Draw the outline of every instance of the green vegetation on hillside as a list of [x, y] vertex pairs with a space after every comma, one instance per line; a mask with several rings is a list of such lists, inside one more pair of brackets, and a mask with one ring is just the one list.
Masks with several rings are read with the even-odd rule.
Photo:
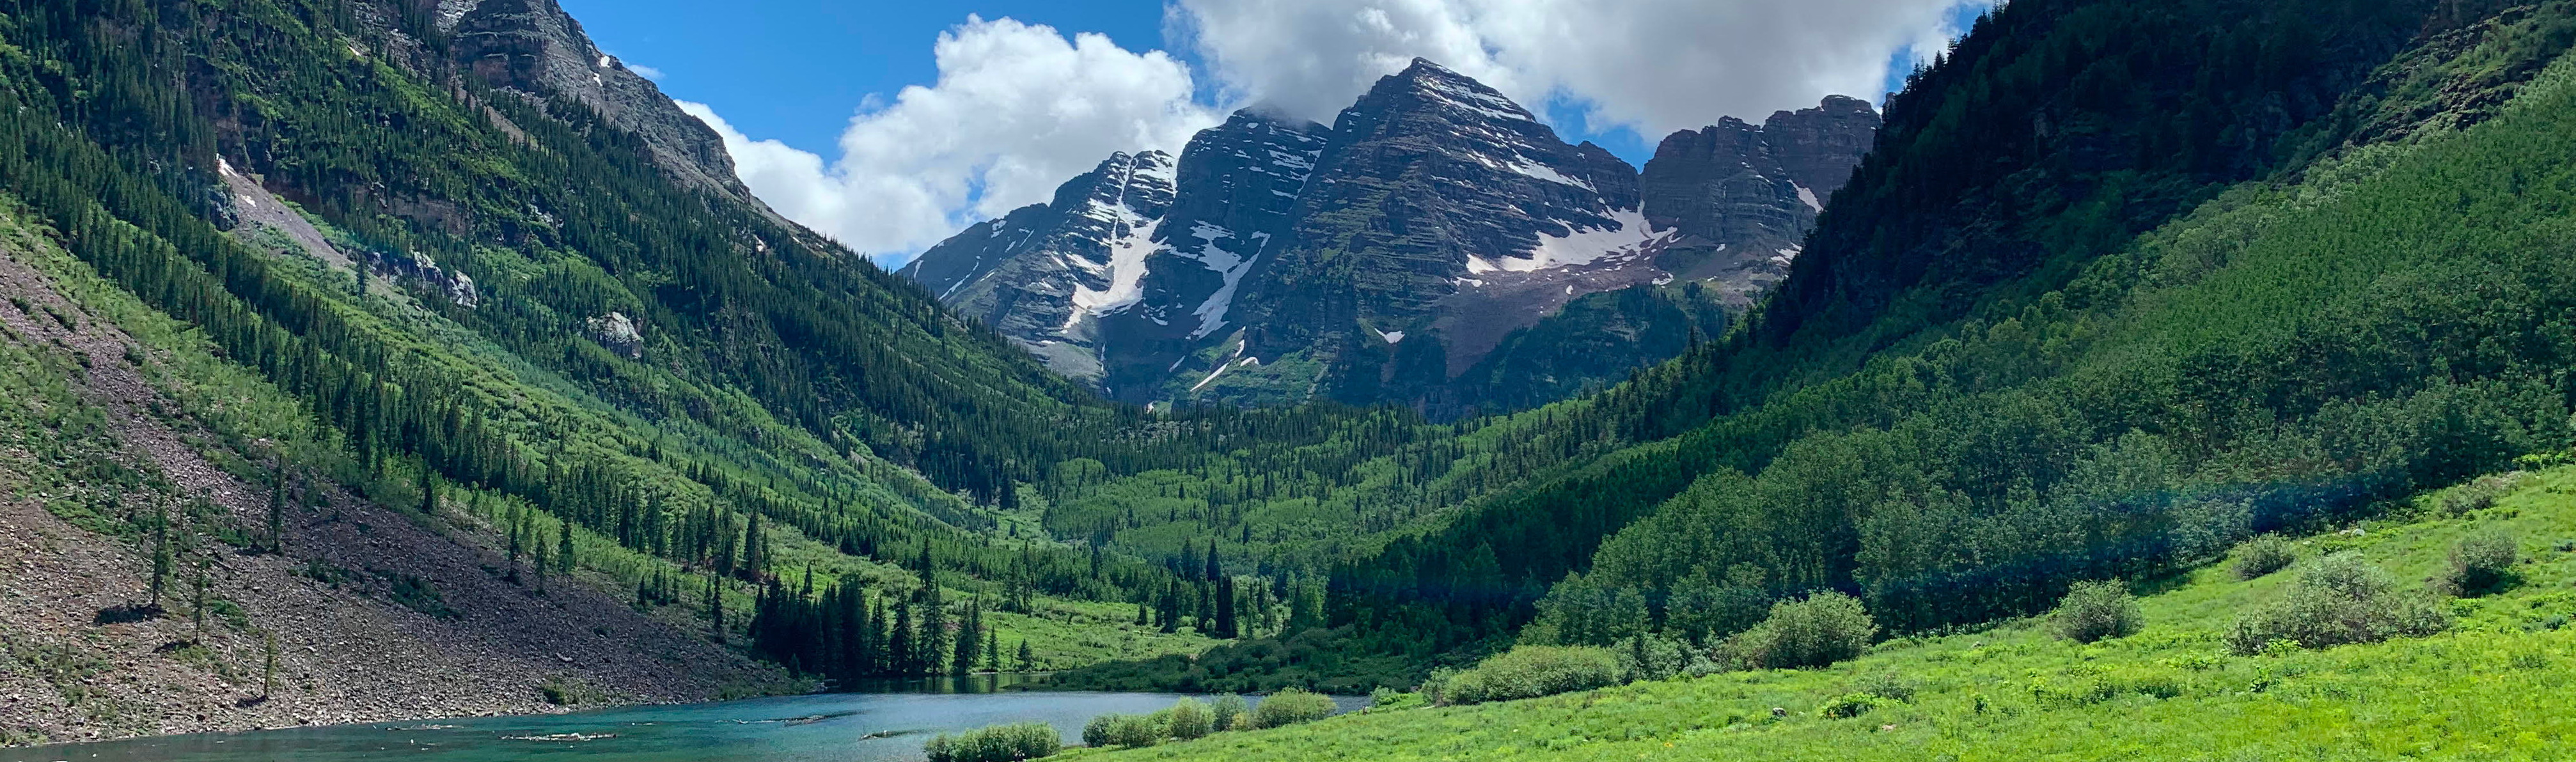
[[[1807, 256], [1922, 240], [1910, 232], [1844, 240], [1841, 228], [1904, 218], [2017, 233], [1978, 252], [2061, 241], [2060, 251], [1983, 277], [1932, 275], [1862, 329], [1817, 322], [1784, 345], [1765, 332], [1785, 316], [1822, 314], [1783, 292], [1735, 335], [1589, 403], [1645, 398], [1656, 415], [1613, 421], [1618, 441], [1652, 441], [1537, 478], [1472, 505], [1437, 530], [1348, 562], [1334, 575], [1333, 623], [1387, 649], [1491, 648], [1547, 609], [1639, 605], [1623, 627], [1705, 639], [1751, 624], [1746, 607], [1818, 588], [1858, 594], [1897, 633], [1933, 630], [2042, 611], [2076, 580], [2153, 575], [2263, 531], [2349, 517], [2375, 503], [2567, 443], [2563, 323], [2563, 155], [2554, 84], [2520, 84], [2568, 48], [2576, 13], [2556, 2], [2457, 27], [2428, 26], [2414, 4], [2319, 9], [2297, 23], [2243, 25], [2239, 14], [2299, 13], [2298, 4], [2017, 2], [1999, 10], [1892, 104], [1880, 151], [1838, 199], [1867, 195], [1905, 165], [1980, 160], [1998, 166], [1979, 181], [2018, 188], [2032, 178], [2120, 203], [2010, 204], [1867, 217], [1829, 211]], [[2286, 122], [2253, 164], [2171, 166], [2149, 137], [2193, 113], [2166, 101], [2255, 97], [2270, 74], [2202, 57], [2212, 34], [2300, 61], [2279, 75], [2348, 95], [2338, 107]], [[2033, 141], [2035, 153], [1989, 156], [1982, 129]], [[2112, 136], [2034, 125], [2033, 110], [2061, 124], [2119, 125]], [[2411, 115], [2412, 130], [2346, 131], [2392, 114]], [[1887, 203], [1983, 196], [1964, 191], [1895, 193]], [[2024, 94], [2018, 111], [1987, 102], [2005, 87]], [[1579, 639], [1611, 643], [1630, 634], [1613, 627]], [[2133, 195], [2148, 177], [2176, 193]], [[1784, 290], [1813, 279], [1804, 258]], [[2128, 214], [2093, 225], [2085, 209]], [[1906, 299], [1956, 299], [1938, 310]]]
[[2296, 598], [2301, 576], [2283, 572], [2246, 581], [2218, 562], [2140, 581], [2142, 630], [2089, 643], [2058, 637], [2046, 619], [2026, 618], [1942, 636], [1898, 638], [1879, 643], [1868, 655], [1824, 669], [1751, 671], [1653, 681], [1521, 701], [1465, 706], [1376, 709], [1282, 730], [1223, 735], [1132, 752], [1074, 751], [1075, 759], [1528, 760], [1842, 759], [1847, 760], [2199, 759], [2549, 759], [2576, 728], [2576, 707], [2542, 698], [2566, 692], [2576, 661], [2576, 538], [2576, 504], [2576, 467], [2517, 475], [2494, 506], [2456, 514], [2441, 507], [2447, 492], [2427, 494], [2380, 519], [2297, 540], [2291, 546], [2307, 565], [2340, 555], [2398, 580], [2398, 594], [2422, 600], [2451, 567], [2451, 549], [2482, 536], [2512, 536], [2522, 557], [2510, 589], [2442, 606], [2453, 622], [2440, 634], [2326, 648], [2275, 645], [2244, 655], [2227, 647], [2228, 633], [2247, 612]]

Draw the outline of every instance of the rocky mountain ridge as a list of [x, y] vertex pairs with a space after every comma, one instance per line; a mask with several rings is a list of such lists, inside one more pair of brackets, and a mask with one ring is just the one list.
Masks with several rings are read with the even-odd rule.
[[[1530, 341], [1506, 341], [1592, 294], [1696, 282], [1724, 308], [1740, 309], [1784, 274], [1806, 229], [1868, 147], [1877, 118], [1866, 102], [1839, 96], [1757, 126], [1733, 119], [1668, 138], [1643, 173], [1593, 143], [1568, 144], [1527, 109], [1479, 82], [1424, 59], [1383, 79], [1329, 127], [1247, 110], [1196, 136], [1176, 161], [1159, 153], [1117, 156], [1059, 189], [1055, 199], [973, 227], [924, 253], [902, 271], [955, 307], [990, 324], [1061, 372], [1129, 402], [1285, 403], [1321, 397], [1359, 404], [1402, 402], [1455, 411], [1489, 402], [1456, 379], [1474, 376], [1480, 388], [1520, 386], [1528, 362], [1488, 364], [1499, 346], [1530, 351]], [[1676, 355], [1681, 346], [1654, 341], [1607, 365], [1616, 371]], [[1601, 333], [1607, 324], [1550, 331], [1549, 336]], [[1590, 335], [1585, 345], [1622, 347], [1636, 343]]]

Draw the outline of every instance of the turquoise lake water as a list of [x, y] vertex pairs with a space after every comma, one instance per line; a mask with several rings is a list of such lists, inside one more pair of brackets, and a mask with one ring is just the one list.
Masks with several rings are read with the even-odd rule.
[[[938, 733], [1012, 722], [1042, 721], [1055, 725], [1071, 745], [1088, 719], [1103, 713], [1146, 713], [1168, 707], [1181, 696], [1168, 694], [1053, 692], [1006, 692], [977, 694], [895, 693], [844, 693], [687, 705], [636, 707], [567, 714], [401, 722], [217, 734], [203, 734], [0, 750], [0, 762], [334, 762], [399, 759], [420, 762], [883, 762], [923, 759], [922, 743]], [[1339, 699], [1347, 710], [1365, 704], [1366, 698]]]

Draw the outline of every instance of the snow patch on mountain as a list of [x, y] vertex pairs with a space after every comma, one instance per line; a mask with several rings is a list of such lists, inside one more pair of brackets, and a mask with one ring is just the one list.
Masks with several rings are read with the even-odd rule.
[[1816, 212], [1824, 211], [1824, 206], [1812, 189], [1802, 185], [1795, 185], [1800, 200]]
[[1591, 182], [1565, 175], [1550, 167], [1531, 161], [1525, 157], [1518, 157], [1520, 160], [1502, 167], [1516, 173], [1548, 182], [1580, 188], [1585, 190], [1599, 192]]
[[[1141, 300], [1142, 292], [1140, 284], [1146, 272], [1145, 260], [1158, 248], [1151, 239], [1161, 220], [1144, 218], [1131, 212], [1125, 226], [1127, 233], [1111, 242], [1111, 261], [1105, 265], [1110, 281], [1108, 289], [1096, 291], [1077, 282], [1072, 299], [1073, 308], [1065, 328], [1069, 328], [1084, 318], [1109, 314], [1126, 309]], [[1089, 264], [1087, 260], [1075, 256], [1074, 261]]]
[[1200, 326], [1190, 334], [1190, 340], [1198, 340], [1214, 334], [1226, 325], [1226, 317], [1243, 278], [1266, 250], [1273, 236], [1265, 231], [1249, 236], [1256, 244], [1252, 254], [1235, 260], [1234, 254], [1218, 248], [1212, 239], [1208, 240], [1199, 259], [1204, 264], [1220, 273], [1223, 279], [1222, 285], [1194, 310], [1193, 314], [1200, 318]]
[[1560, 267], [1588, 265], [1608, 255], [1641, 253], [1647, 245], [1677, 234], [1671, 231], [1655, 232], [1637, 208], [1610, 212], [1614, 225], [1610, 227], [1569, 226], [1570, 232], [1563, 236], [1540, 234], [1538, 245], [1524, 254], [1489, 260], [1474, 256], [1468, 257], [1467, 268], [1471, 274], [1497, 271], [1516, 272], [1533, 272]]

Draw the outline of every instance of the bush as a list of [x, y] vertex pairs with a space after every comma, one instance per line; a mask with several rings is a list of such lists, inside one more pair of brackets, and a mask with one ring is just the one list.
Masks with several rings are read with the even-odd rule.
[[1236, 730], [1238, 722], [1249, 716], [1249, 708], [1247, 702], [1239, 695], [1229, 693], [1216, 697], [1211, 710], [1211, 725], [1216, 730]]
[[2274, 640], [2288, 641], [2305, 648], [2322, 648], [2340, 644], [2377, 642], [2395, 637], [2421, 637], [2447, 628], [2448, 619], [2428, 602], [2398, 593], [2395, 577], [2351, 553], [2336, 553], [2311, 561], [2289, 592], [2288, 598], [2238, 618], [2227, 637], [2230, 648], [2240, 655], [2259, 655]]
[[1061, 737], [1052, 726], [1045, 723], [1019, 723], [972, 730], [954, 738], [944, 733], [930, 740], [924, 748], [930, 762], [1007, 762], [1051, 756], [1061, 749]]
[[2249, 541], [2240, 546], [2232, 566], [2233, 574], [2240, 580], [2250, 580], [2259, 578], [2288, 567], [2296, 561], [2296, 548], [2291, 542], [2278, 536], [2266, 535]]
[[2514, 569], [2519, 560], [2518, 543], [2512, 536], [2498, 532], [2487, 532], [2464, 538], [2450, 552], [2450, 569], [2445, 581], [2446, 590], [2454, 595], [2475, 596], [2498, 592], [2512, 585], [2516, 576]]
[[1851, 693], [1835, 697], [1829, 700], [1816, 711], [1817, 716], [1827, 718], [1850, 718], [1859, 716], [1886, 704], [1894, 703], [1886, 698], [1866, 693]]
[[1146, 747], [1156, 745], [1169, 736], [1162, 719], [1151, 715], [1125, 715], [1116, 717], [1110, 725], [1108, 735], [1109, 742], [1114, 745], [1132, 747]]
[[1168, 732], [1171, 737], [1181, 740], [1191, 740], [1207, 736], [1213, 729], [1213, 715], [1207, 706], [1193, 699], [1183, 698], [1166, 711]]
[[1419, 707], [1426, 703], [1423, 694], [1415, 692], [1406, 692], [1388, 688], [1379, 688], [1372, 692], [1370, 709], [1375, 710], [1389, 710]]
[[1683, 675], [1702, 676], [1718, 671], [1702, 650], [1694, 648], [1685, 640], [1641, 633], [1631, 637], [1619, 653], [1622, 674], [1627, 681], [1664, 680]]
[[1485, 660], [1472, 669], [1444, 675], [1436, 697], [1439, 703], [1457, 705], [1538, 697], [1621, 684], [1624, 672], [1621, 655], [1609, 649], [1583, 646], [1520, 646]]
[[2134, 634], [2143, 627], [2143, 615], [2140, 608], [2123, 584], [2115, 580], [2106, 582], [2080, 582], [2075, 584], [2052, 615], [2051, 627], [2058, 637], [2085, 643]]
[[1087, 722], [1081, 734], [1081, 741], [1086, 746], [1096, 748], [1110, 746], [1109, 729], [1119, 716], [1114, 714], [1097, 715]]
[[1725, 651], [1730, 659], [1752, 669], [1787, 669], [1823, 667], [1864, 654], [1879, 629], [1858, 600], [1842, 593], [1827, 591], [1796, 601], [1775, 603], [1767, 620], [1727, 641]]
[[1294, 688], [1288, 688], [1272, 694], [1255, 706], [1252, 713], [1253, 725], [1259, 728], [1274, 728], [1318, 720], [1332, 715], [1338, 708], [1329, 697]]
[[1112, 746], [1139, 747], [1153, 746], [1168, 736], [1163, 718], [1151, 715], [1130, 715], [1108, 714], [1095, 717], [1086, 724], [1082, 736], [1085, 745], [1097, 748]]

